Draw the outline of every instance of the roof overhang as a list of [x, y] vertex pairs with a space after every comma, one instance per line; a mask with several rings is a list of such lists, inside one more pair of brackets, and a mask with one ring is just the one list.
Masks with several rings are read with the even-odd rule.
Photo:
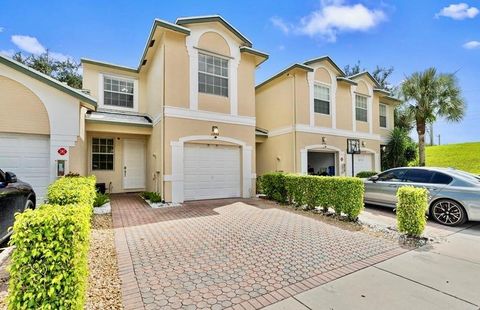
[[255, 63], [257, 67], [267, 60], [269, 57], [269, 55], [265, 53], [246, 46], [242, 46], [241, 48], [240, 46], [240, 52], [243, 53], [247, 53], [252, 55], [255, 56], [256, 62], [257, 63]]
[[358, 85], [358, 83], [348, 78], [344, 77], [337, 77], [337, 81], [340, 82], [342, 82], [347, 83], [351, 85], [356, 85], [354, 86]]
[[318, 57], [304, 62], [305, 65], [312, 65], [316, 63], [324, 61], [328, 61], [338, 72], [343, 78], [345, 75], [344, 71], [328, 56], [326, 55], [324, 56]]
[[314, 69], [306, 65], [298, 63], [295, 63], [269, 78], [255, 87], [256, 89], [260, 88], [265, 85], [276, 79], [289, 72], [295, 70], [299, 70], [308, 72], [312, 72], [315, 70]]
[[107, 62], [96, 60], [85, 58], [81, 58], [81, 63], [84, 64], [89, 64], [96, 65], [104, 67], [106, 67], [114, 69], [121, 70], [133, 73], [138, 73], [138, 69], [137, 69], [130, 67], [114, 64]]
[[151, 119], [147, 116], [143, 115], [135, 115], [119, 113], [110, 112], [102, 111], [93, 111], [86, 114], [85, 120], [88, 122], [92, 122], [109, 124], [124, 125], [133, 126], [152, 127], [152, 123]]
[[375, 85], [375, 88], [380, 89], [381, 89], [381, 86], [377, 80], [367, 71], [364, 71], [359, 73], [348, 77], [350, 79], [355, 80], [360, 78], [361, 77], [366, 75]]
[[58, 90], [67, 94], [79, 100], [81, 104], [87, 108], [91, 109], [95, 109], [97, 105], [97, 101], [93, 98], [79, 90], [71, 87], [51, 77], [29, 67], [21, 63], [7, 57], [0, 55], [0, 63], [29, 76]]
[[222, 17], [219, 15], [205, 15], [207, 16], [185, 17], [177, 18], [176, 23], [178, 25], [185, 25], [199, 23], [218, 22], [221, 24], [231, 32], [244, 43], [247, 47], [252, 47], [252, 42], [241, 33], [233, 26], [229, 23]]

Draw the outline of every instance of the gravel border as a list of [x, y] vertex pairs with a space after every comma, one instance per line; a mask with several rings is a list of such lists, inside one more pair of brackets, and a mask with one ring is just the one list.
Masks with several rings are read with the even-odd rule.
[[118, 272], [118, 268], [114, 238], [114, 232], [111, 214], [106, 214], [98, 215], [93, 215], [89, 257], [89, 274], [87, 295], [85, 309], [91, 310], [110, 309], [123, 309], [121, 295], [121, 285]]
[[94, 214], [107, 214], [111, 213], [111, 206], [110, 202], [108, 202], [99, 207], [94, 207], [93, 210]]

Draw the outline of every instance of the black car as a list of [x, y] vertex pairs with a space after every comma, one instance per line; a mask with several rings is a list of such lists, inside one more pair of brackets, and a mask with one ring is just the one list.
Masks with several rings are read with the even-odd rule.
[[11, 172], [4, 172], [0, 169], [0, 245], [8, 237], [11, 232], [8, 228], [13, 226], [15, 213], [22, 212], [28, 208], [33, 209], [35, 208], [36, 199], [34, 191], [30, 185], [17, 179], [15, 174]]

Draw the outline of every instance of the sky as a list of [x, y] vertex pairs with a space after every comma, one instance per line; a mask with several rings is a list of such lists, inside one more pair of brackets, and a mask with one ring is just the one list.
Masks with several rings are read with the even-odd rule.
[[35, 1], [0, 0], [0, 53], [10, 55], [16, 51], [38, 54], [48, 49], [56, 59], [73, 58], [77, 60], [83, 57], [134, 67], [138, 64], [154, 18], [174, 22], [177, 17], [217, 14], [221, 15], [252, 41], [255, 48], [269, 54], [270, 59], [258, 68], [255, 80], [259, 83], [293, 63], [303, 61], [328, 54], [342, 69], [345, 65], [360, 62], [363, 67], [373, 71], [376, 65], [395, 68], [389, 82], [398, 84], [409, 75], [432, 66], [445, 73], [456, 72], [468, 108], [462, 122], [453, 124], [440, 120], [435, 123], [434, 130], [435, 135], [440, 134], [442, 144], [480, 140], [480, 0], [459, 1], [449, 0], [395, 1], [384, 0], [378, 1], [316, 0], [252, 1], [188, 0], [180, 1], [126, 0], [109, 1], [105, 0]]

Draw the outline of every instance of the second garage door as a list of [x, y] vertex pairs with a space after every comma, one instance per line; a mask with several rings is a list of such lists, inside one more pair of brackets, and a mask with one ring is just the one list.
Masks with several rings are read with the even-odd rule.
[[371, 154], [364, 154], [362, 153], [354, 156], [355, 160], [355, 174], [359, 172], [366, 171], [374, 171], [373, 166], [373, 155]]
[[193, 200], [238, 197], [241, 197], [241, 166], [240, 147], [223, 145], [191, 144], [186, 144], [184, 148], [184, 200]]
[[41, 202], [45, 196], [46, 190], [49, 183], [49, 169], [50, 165], [49, 160], [49, 137], [42, 135], [12, 134], [0, 133], [0, 168], [4, 171], [10, 171], [16, 174], [18, 179], [28, 183], [33, 187], [37, 197], [37, 203]]

